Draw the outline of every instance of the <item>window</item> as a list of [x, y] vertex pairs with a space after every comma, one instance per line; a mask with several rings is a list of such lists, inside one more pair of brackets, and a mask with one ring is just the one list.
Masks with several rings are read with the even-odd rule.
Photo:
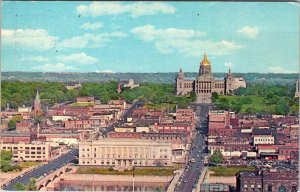
[[297, 192], [298, 191], [298, 187], [296, 186], [292, 186], [292, 192]]
[[267, 190], [268, 192], [272, 192], [272, 185], [268, 185]]

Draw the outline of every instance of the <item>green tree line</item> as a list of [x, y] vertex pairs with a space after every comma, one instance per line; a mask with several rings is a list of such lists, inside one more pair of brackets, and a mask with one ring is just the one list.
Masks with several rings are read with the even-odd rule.
[[291, 114], [295, 115], [299, 114], [299, 98], [294, 98], [295, 90], [295, 86], [291, 85], [279, 85], [257, 84], [252, 84], [246, 88], [240, 88], [235, 91], [236, 96], [228, 97], [220, 96], [216, 93], [213, 93], [212, 101], [221, 109], [229, 109], [238, 112], [242, 112], [250, 114], [261, 113], [267, 113], [284, 115]]
[[[144, 99], [148, 105], [157, 106], [161, 104], [172, 104], [172, 106], [177, 105], [180, 107], [185, 107], [196, 98], [194, 92], [189, 96], [178, 96], [174, 95], [174, 90], [175, 88], [173, 84], [166, 84], [146, 83], [140, 84], [140, 86], [132, 89], [128, 88], [124, 88], [120, 94], [117, 91], [117, 82], [113, 81], [104, 83], [83, 83], [81, 89], [77, 90], [70, 90], [66, 89], [64, 83], [56, 82], [42, 82], [2, 81], [1, 102], [1, 107], [3, 111], [9, 102], [10, 107], [15, 109], [19, 106], [25, 105], [28, 106], [32, 106], [37, 90], [39, 91], [42, 104], [50, 106], [54, 104], [69, 101], [74, 102], [78, 96], [94, 96], [103, 103], [107, 103], [108, 100], [115, 99], [125, 99], [130, 102], [138, 98]], [[12, 121], [10, 127], [14, 127], [16, 122]]]

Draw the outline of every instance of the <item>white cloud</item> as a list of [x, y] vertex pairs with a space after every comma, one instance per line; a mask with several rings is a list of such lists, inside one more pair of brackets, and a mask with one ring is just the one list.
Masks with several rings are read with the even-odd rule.
[[58, 61], [66, 63], [77, 64], [93, 64], [97, 62], [98, 60], [97, 58], [90, 56], [83, 52], [79, 53], [75, 53], [70, 55], [61, 55], [56, 57]]
[[146, 25], [144, 26], [140, 26], [132, 29], [131, 32], [135, 34], [141, 39], [146, 42], [150, 42], [150, 41], [162, 39], [186, 39], [194, 37], [199, 37], [205, 35], [205, 33], [204, 32], [191, 30], [174, 28], [160, 29], [156, 29], [154, 26], [150, 25]]
[[154, 43], [155, 46], [161, 53], [166, 54], [176, 51], [180, 52], [187, 56], [194, 56], [198, 57], [200, 53], [201, 54], [205, 52], [209, 53], [211, 55], [223, 55], [228, 54], [239, 49], [244, 47], [240, 45], [230, 41], [224, 40], [219, 41], [207, 40], [202, 40], [198, 38], [205, 35], [204, 32], [185, 29], [170, 28], [164, 29], [157, 29], [151, 25], [146, 25], [144, 26], [140, 26], [132, 29], [131, 33], [135, 34], [138, 38], [145, 42]]
[[297, 73], [299, 72], [295, 71], [281, 67], [282, 66], [271, 66], [268, 68], [268, 72], [273, 73]]
[[29, 56], [31, 57], [27, 57], [20, 60], [23, 61], [27, 61], [42, 62], [49, 62], [49, 59], [45, 57], [41, 56]]
[[114, 71], [110, 70], [97, 70], [94, 72], [99, 73], [116, 73]]
[[87, 22], [88, 23], [84, 23], [80, 28], [84, 29], [85, 30], [96, 30], [103, 27], [103, 24], [100, 22], [93, 23]]
[[80, 5], [76, 7], [76, 9], [77, 13], [82, 15], [85, 16], [91, 16], [95, 17], [103, 15], [116, 15], [128, 13], [129, 14], [134, 18], [145, 15], [153, 15], [162, 13], [163, 14], [171, 14], [175, 13], [176, 9], [172, 6], [165, 3], [159, 2], [139, 2], [128, 4], [123, 4], [119, 2], [94, 2], [88, 5]]
[[87, 33], [81, 36], [78, 36], [72, 37], [68, 39], [63, 40], [62, 42], [58, 44], [58, 47], [65, 48], [79, 48], [94, 47], [92, 48], [98, 47], [102, 47], [106, 45], [111, 39], [111, 37], [122, 38], [120, 37], [125, 37], [128, 35], [125, 33], [116, 31], [114, 32], [109, 33], [95, 34]]
[[228, 68], [233, 68], [234, 65], [230, 62], [226, 62], [225, 61], [224, 66]]
[[64, 65], [66, 64], [61, 63], [57, 63], [55, 64], [46, 64], [39, 66], [32, 67], [32, 69], [34, 69], [45, 72], [60, 72], [69, 70], [73, 70], [74, 68], [75, 67]]
[[19, 29], [15, 30], [3, 29], [2, 28], [1, 33], [2, 42], [5, 44], [11, 45], [15, 46], [16, 45], [25, 47], [37, 50], [46, 50], [50, 49], [54, 47], [58, 38], [53, 36], [49, 35], [47, 31], [43, 29]]
[[243, 35], [248, 38], [253, 39], [255, 39], [259, 33], [260, 32], [259, 28], [255, 26], [253, 27], [248, 26], [244, 26], [244, 27], [236, 31], [239, 33]]

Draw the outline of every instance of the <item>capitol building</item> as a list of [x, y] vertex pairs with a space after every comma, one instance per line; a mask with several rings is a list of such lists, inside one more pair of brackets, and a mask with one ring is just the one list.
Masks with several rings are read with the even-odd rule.
[[219, 94], [223, 94], [228, 95], [233, 94], [234, 90], [235, 90], [241, 87], [246, 87], [246, 83], [244, 79], [240, 77], [234, 77], [230, 70], [229, 71], [224, 78], [220, 79], [215, 79], [212, 74], [211, 68], [211, 64], [205, 52], [203, 59], [200, 64], [198, 76], [195, 78], [186, 78], [181, 68], [176, 78], [176, 95], [187, 95], [194, 91], [197, 96], [196, 103], [211, 103], [211, 98], [213, 91]]

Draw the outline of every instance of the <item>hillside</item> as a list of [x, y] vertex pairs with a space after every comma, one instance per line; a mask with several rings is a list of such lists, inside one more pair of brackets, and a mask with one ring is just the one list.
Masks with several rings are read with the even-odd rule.
[[[139, 83], [145, 82], [158, 83], [166, 83], [170, 84], [175, 82], [175, 80], [177, 73], [172, 72], [168, 73], [62, 73], [40, 72], [2, 72], [2, 80], [14, 81], [18, 80], [23, 81], [37, 81], [60, 82], [101, 82], [116, 81], [119, 79], [133, 79]], [[258, 73], [238, 73], [234, 76], [240, 77], [244, 77], [248, 83], [257, 83], [264, 82], [270, 84], [287, 84], [294, 83], [296, 78], [298, 78], [298, 74], [274, 74], [270, 73], [266, 74]], [[196, 77], [197, 73], [186, 72], [185, 75], [187, 77]], [[223, 73], [214, 73], [214, 77], [222, 78], [226, 75]]]

